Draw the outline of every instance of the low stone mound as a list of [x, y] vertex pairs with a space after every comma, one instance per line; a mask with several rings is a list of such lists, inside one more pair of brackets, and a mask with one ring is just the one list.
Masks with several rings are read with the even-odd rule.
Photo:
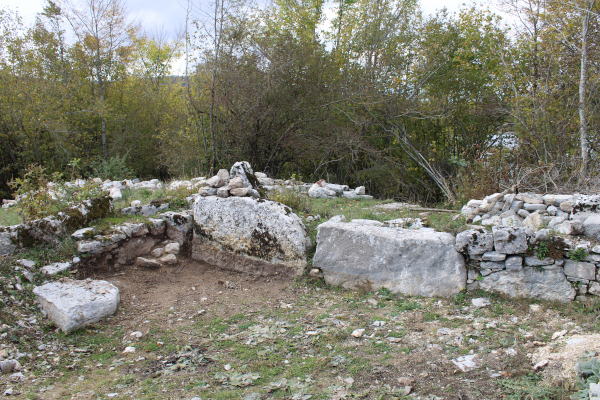
[[406, 295], [433, 296], [448, 297], [461, 291], [466, 287], [467, 273], [463, 256], [455, 250], [455, 239], [451, 234], [439, 232], [429, 229], [410, 229], [387, 227], [377, 221], [368, 224], [363, 221], [342, 222], [340, 218], [335, 218], [318, 226], [317, 249], [312, 265], [321, 269], [327, 283], [352, 289], [375, 290], [379, 288], [387, 288], [392, 292]]
[[290, 272], [297, 275], [302, 273], [307, 262], [305, 254], [310, 242], [306, 229], [299, 217], [292, 212], [290, 208], [277, 202], [249, 197], [233, 197], [229, 198], [205, 197], [197, 200], [194, 206], [194, 233], [192, 249], [192, 257], [226, 269], [260, 275]]
[[98, 281], [90, 280], [80, 281], [68, 279], [47, 283], [33, 289], [36, 299], [51, 320], [65, 333], [78, 329], [114, 314], [120, 300], [119, 289], [107, 281]]

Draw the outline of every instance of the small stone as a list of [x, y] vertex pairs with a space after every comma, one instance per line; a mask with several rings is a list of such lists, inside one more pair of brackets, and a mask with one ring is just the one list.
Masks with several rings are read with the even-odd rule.
[[131, 333], [130, 332], [130, 336], [138, 338], [141, 338], [143, 335], [144, 334], [140, 331], [135, 331]]
[[157, 260], [162, 264], [169, 265], [173, 265], [177, 263], [177, 257], [173, 254], [168, 254], [158, 259], [160, 260]]
[[107, 397], [112, 398], [116, 397], [117, 395], [118, 397], [118, 393], [109, 393], [108, 392]]
[[228, 186], [224, 186], [217, 189], [217, 197], [224, 198], [230, 197], [229, 196], [229, 188]]
[[358, 338], [362, 337], [365, 331], [365, 329], [364, 329], [360, 328], [362, 329], [357, 329], [353, 331], [351, 335], [354, 337]]
[[400, 385], [403, 386], [411, 386], [414, 384], [415, 380], [414, 378], [410, 377], [399, 377], [397, 380]]
[[123, 352], [124, 354], [127, 353], [134, 353], [136, 350], [136, 348], [131, 346], [129, 346], [125, 348]]
[[542, 360], [536, 364], [535, 365], [533, 368], [534, 371], [537, 371], [542, 368], [546, 366], [549, 362], [549, 360]]
[[160, 268], [160, 262], [159, 262], [155, 259], [149, 259], [141, 257], [137, 257], [136, 262], [137, 267], [152, 269], [156, 269]]
[[505, 262], [505, 267], [507, 271], [517, 271], [521, 269], [522, 269], [523, 263], [523, 258], [519, 256], [511, 256], [507, 258]]
[[27, 380], [27, 377], [24, 376], [23, 373], [17, 372], [19, 373], [15, 373], [10, 376], [10, 380], [14, 382], [23, 382]]
[[530, 306], [529, 304], [530, 312], [535, 313], [539, 313], [543, 311], [542, 306], [537, 304], [531, 304]]
[[484, 298], [474, 298], [476, 299], [472, 299], [472, 305], [477, 308], [481, 308], [489, 306], [491, 304], [489, 300], [490, 299]]
[[355, 189], [355, 193], [358, 195], [365, 195], [365, 188], [364, 186], [360, 186]]
[[230, 364], [226, 364], [224, 367], [224, 368], [226, 371], [230, 371], [232, 368]]
[[235, 188], [230, 190], [230, 194], [233, 196], [238, 197], [245, 197], [249, 195], [251, 191], [251, 188]]
[[165, 252], [171, 254], [179, 254], [180, 250], [180, 244], [176, 242], [172, 243], [170, 243], [165, 246]]
[[471, 354], [473, 355], [468, 355], [456, 358], [450, 361], [457, 366], [462, 372], [467, 372], [472, 370], [478, 368], [477, 359], [477, 354]]
[[495, 251], [488, 251], [482, 255], [482, 261], [499, 262], [503, 262], [506, 258], [506, 254], [502, 254]]
[[140, 207], [142, 206], [142, 202], [139, 200], [135, 200], [130, 203], [131, 207]]
[[589, 386], [589, 399], [592, 400], [600, 400], [600, 384], [591, 382]]
[[344, 378], [344, 382], [349, 385], [352, 385], [354, 383], [354, 379], [350, 377], [345, 379]]
[[567, 330], [561, 330], [563, 331], [558, 331], [553, 333], [552, 338], [552, 340], [555, 340], [564, 336], [567, 332]]
[[162, 256], [164, 252], [164, 249], [162, 248], [157, 248], [151, 251], [151, 255], [155, 258], [158, 258]]
[[573, 210], [573, 202], [571, 201], [566, 201], [562, 203], [561, 203], [559, 207], [561, 211], [562, 211], [566, 213], [571, 213]]
[[1, 361], [0, 364], [0, 371], [4, 374], [9, 374], [13, 372], [13, 371], [17, 371], [20, 370], [20, 365], [18, 361], [14, 360], [7, 360], [5, 361]]
[[231, 191], [231, 189], [237, 189], [242, 188], [244, 187], [242, 178], [240, 177], [235, 177], [231, 179], [230, 180], [228, 185]]

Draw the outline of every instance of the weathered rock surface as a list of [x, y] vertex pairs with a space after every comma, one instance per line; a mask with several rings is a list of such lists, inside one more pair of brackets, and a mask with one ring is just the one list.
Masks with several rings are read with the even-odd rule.
[[565, 275], [572, 277], [588, 280], [596, 280], [596, 268], [595, 264], [587, 262], [580, 262], [566, 259], [565, 262], [564, 271]]
[[[584, 195], [576, 194], [574, 196], [572, 212], [571, 217], [572, 219], [581, 221], [583, 223], [587, 218], [591, 216], [596, 215], [600, 212], [600, 195]], [[561, 206], [561, 210], [563, 209], [562, 205], [566, 203], [562, 203]]]
[[59, 263], [55, 263], [42, 267], [41, 270], [44, 274], [49, 275], [57, 274], [67, 270], [73, 265], [69, 262], [57, 262]]
[[[190, 213], [183, 211], [185, 212], [168, 212], [160, 214], [160, 218], [164, 220], [166, 224], [166, 234], [169, 239], [177, 241], [181, 246], [187, 240], [192, 231], [193, 225], [193, 217]], [[200, 200], [204, 202], [208, 200]]]
[[[457, 251], [467, 253], [471, 256], [483, 255], [484, 253], [489, 252], [494, 249], [494, 238], [492, 234], [484, 229], [471, 229], [459, 233], [456, 237], [455, 247]], [[489, 261], [495, 261], [494, 259]]]
[[95, 281], [91, 280], [79, 281], [68, 279], [48, 283], [33, 290], [37, 301], [48, 316], [62, 331], [66, 333], [98, 321], [103, 318], [114, 314], [120, 299], [118, 288], [106, 281]]
[[524, 253], [528, 250], [527, 235], [525, 229], [518, 227], [500, 227], [496, 226], [492, 228], [494, 240], [494, 245], [496, 252], [504, 254], [517, 254]]
[[250, 164], [246, 161], [241, 161], [234, 164], [229, 171], [230, 179], [236, 178], [240, 178], [242, 183], [242, 187], [247, 187], [252, 188], [257, 190], [261, 189], [259, 181], [254, 172]]
[[479, 285], [482, 290], [498, 292], [513, 297], [533, 298], [543, 300], [565, 302], [572, 301], [575, 297], [576, 292], [566, 278], [562, 270], [557, 268], [549, 268], [542, 271], [531, 267], [527, 267], [514, 271], [509, 271], [505, 270], [488, 275], [479, 281]]
[[131, 263], [138, 257], [143, 256], [149, 253], [154, 246], [156, 244], [157, 240], [151, 237], [145, 237], [143, 238], [135, 238], [126, 243], [119, 248], [117, 255], [117, 263], [122, 265]]
[[138, 267], [150, 269], [157, 269], [161, 267], [160, 262], [159, 262], [155, 259], [141, 257], [137, 257], [135, 263]]
[[278, 272], [290, 272], [301, 274], [306, 263], [305, 253], [311, 242], [302, 221], [288, 207], [276, 202], [248, 197], [231, 197], [226, 199], [215, 197], [205, 197], [195, 202], [194, 209], [194, 219], [193, 258], [203, 260], [223, 268], [264, 275]]
[[359, 288], [370, 290], [384, 287], [395, 293], [400, 293], [408, 295], [441, 296], [446, 297], [459, 292], [465, 288], [467, 275], [463, 256], [455, 250], [455, 240], [452, 235], [427, 229], [415, 230], [364, 225], [360, 223], [328, 221], [318, 227], [317, 249], [313, 262], [314, 267], [321, 268], [328, 283], [354, 289]]

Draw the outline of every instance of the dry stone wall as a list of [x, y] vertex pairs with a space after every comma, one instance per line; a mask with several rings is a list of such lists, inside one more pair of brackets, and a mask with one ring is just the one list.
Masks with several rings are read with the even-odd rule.
[[578, 298], [583, 301], [586, 295], [600, 296], [600, 244], [600, 195], [573, 195], [551, 194], [542, 195], [533, 193], [513, 194], [496, 193], [481, 200], [472, 200], [461, 210], [468, 222], [481, 224], [458, 234], [456, 238], [456, 249], [464, 255], [470, 268], [467, 283], [469, 289], [480, 289], [499, 292], [512, 297], [526, 297], [565, 302]]

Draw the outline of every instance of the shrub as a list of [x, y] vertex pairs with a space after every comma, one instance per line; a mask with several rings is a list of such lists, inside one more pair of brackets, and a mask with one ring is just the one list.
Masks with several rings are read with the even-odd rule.
[[571, 398], [575, 400], [586, 400], [590, 398], [589, 390], [592, 383], [596, 384], [600, 383], [600, 362], [596, 356], [596, 352], [590, 352], [586, 351], [582, 357], [580, 358], [576, 368], [578, 375], [576, 383], [579, 389]]
[[307, 214], [311, 212], [312, 208], [311, 202], [308, 196], [298, 189], [289, 189], [282, 187], [268, 194], [269, 199], [283, 204], [288, 206], [297, 214]]
[[11, 188], [15, 189], [14, 196], [19, 199], [17, 206], [18, 211], [25, 221], [33, 220], [42, 218], [56, 214], [72, 204], [83, 201], [87, 199], [99, 197], [105, 194], [100, 184], [92, 181], [87, 181], [81, 186], [66, 185], [61, 181], [62, 177], [62, 173], [56, 173], [48, 174], [45, 169], [39, 165], [30, 165], [22, 178], [17, 178], [8, 183]]
[[107, 161], [103, 159], [97, 159], [91, 162], [90, 166], [93, 172], [94, 177], [98, 177], [104, 180], [108, 179], [113, 180], [119, 180], [131, 178], [133, 175], [132, 171], [126, 166], [127, 155], [121, 157], [117, 155], [112, 157]]

